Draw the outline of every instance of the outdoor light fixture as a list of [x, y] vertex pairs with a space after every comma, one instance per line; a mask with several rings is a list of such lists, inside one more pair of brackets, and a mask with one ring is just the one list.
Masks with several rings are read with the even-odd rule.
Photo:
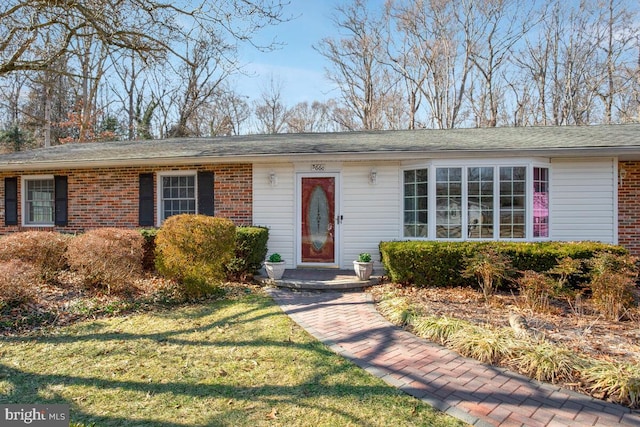
[[376, 185], [377, 183], [377, 170], [375, 169], [371, 169], [369, 175], [369, 183], [372, 185]]
[[275, 172], [270, 172], [269, 177], [269, 182], [272, 187], [275, 187], [277, 184], [277, 176]]
[[624, 180], [626, 177], [627, 173], [626, 169], [622, 168], [619, 171], [619, 176], [621, 180]]

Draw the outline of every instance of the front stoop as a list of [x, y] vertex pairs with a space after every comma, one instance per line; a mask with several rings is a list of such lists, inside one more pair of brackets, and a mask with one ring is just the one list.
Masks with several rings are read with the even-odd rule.
[[259, 282], [265, 285], [294, 289], [307, 290], [357, 290], [378, 284], [380, 281], [380, 276], [372, 276], [369, 281], [360, 281], [352, 270], [312, 269], [291, 269], [285, 271], [281, 280], [271, 280], [265, 275], [260, 275], [255, 277]]

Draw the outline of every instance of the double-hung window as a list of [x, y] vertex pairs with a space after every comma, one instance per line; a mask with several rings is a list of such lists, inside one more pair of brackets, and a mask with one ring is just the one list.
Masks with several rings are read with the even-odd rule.
[[33, 177], [23, 177], [23, 221], [26, 226], [54, 226], [55, 198], [55, 185], [53, 176], [37, 176]]
[[462, 168], [436, 168], [436, 236], [442, 238], [458, 238], [462, 237]]
[[493, 238], [494, 232], [494, 167], [469, 167], [467, 170], [467, 236], [470, 239], [483, 238]]
[[415, 170], [408, 170], [404, 172], [404, 231], [405, 237], [415, 237], [426, 238], [428, 231], [428, 169], [417, 169]]
[[403, 238], [456, 239], [536, 239], [549, 237], [549, 168], [527, 164], [506, 165], [433, 166], [428, 168], [408, 169], [403, 171], [404, 211]]
[[160, 204], [160, 222], [173, 215], [182, 214], [195, 214], [197, 211], [196, 200], [197, 202], [196, 173], [184, 172], [178, 173], [169, 173], [160, 175], [159, 196]]

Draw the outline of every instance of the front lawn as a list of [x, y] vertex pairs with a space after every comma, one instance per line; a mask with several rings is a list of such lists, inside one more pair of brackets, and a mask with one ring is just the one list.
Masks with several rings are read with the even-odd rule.
[[427, 405], [397, 390], [333, 353], [290, 320], [268, 297], [256, 293], [234, 299], [153, 312], [88, 321], [31, 335], [0, 338], [0, 403], [68, 403], [71, 407], [72, 425], [121, 426], [246, 425], [379, 426], [410, 425], [435, 426], [462, 425], [458, 421], [435, 411]]

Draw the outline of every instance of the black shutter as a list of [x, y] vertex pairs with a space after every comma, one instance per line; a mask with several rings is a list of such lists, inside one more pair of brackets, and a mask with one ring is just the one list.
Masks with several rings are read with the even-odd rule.
[[17, 196], [18, 190], [17, 177], [8, 177], [4, 179], [5, 201], [5, 225], [18, 225], [18, 200]]
[[214, 216], [214, 174], [211, 172], [198, 172], [197, 178], [198, 180], [198, 213], [205, 215]]
[[139, 226], [154, 226], [154, 173], [145, 173], [139, 175]]
[[66, 226], [68, 223], [68, 199], [67, 195], [68, 191], [68, 185], [67, 176], [54, 176], [55, 214], [54, 222], [56, 226]]

